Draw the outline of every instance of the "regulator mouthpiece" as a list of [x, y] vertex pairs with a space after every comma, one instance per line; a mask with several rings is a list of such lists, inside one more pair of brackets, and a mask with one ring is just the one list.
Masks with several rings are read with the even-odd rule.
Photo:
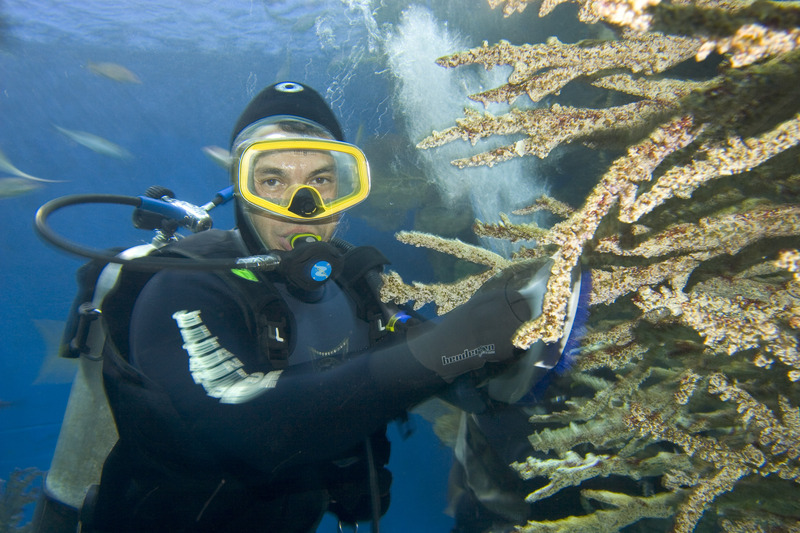
[[300, 233], [293, 235], [289, 238], [289, 242], [292, 249], [293, 249], [304, 244], [308, 244], [316, 242], [320, 242], [322, 240], [321, 236], [311, 233]]

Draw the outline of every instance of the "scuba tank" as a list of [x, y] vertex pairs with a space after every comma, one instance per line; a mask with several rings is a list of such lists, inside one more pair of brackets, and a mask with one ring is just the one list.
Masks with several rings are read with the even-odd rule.
[[[78, 370], [73, 382], [51, 465], [45, 480], [41, 498], [33, 520], [35, 532], [74, 532], [81, 506], [90, 487], [99, 483], [104, 461], [119, 437], [104, 389], [102, 373], [102, 353], [106, 334], [100, 318], [103, 300], [116, 283], [122, 265], [109, 263], [101, 272], [93, 289], [92, 299], [80, 305], [72, 322], [76, 328], [76, 336], [67, 343], [62, 343], [60, 356], [79, 358]], [[122, 259], [129, 260], [146, 255], [158, 248], [150, 244], [129, 249], [119, 255]], [[82, 287], [79, 297], [85, 293], [87, 287]], [[64, 336], [70, 336], [69, 325]]]
[[[75, 533], [83, 502], [90, 487], [99, 483], [105, 459], [119, 438], [104, 388], [102, 372], [103, 360], [102, 355], [106, 334], [102, 318], [103, 301], [117, 284], [122, 266], [142, 257], [177, 239], [175, 233], [180, 225], [196, 232], [210, 228], [212, 224], [206, 212], [232, 198], [232, 191], [222, 190], [212, 202], [200, 207], [174, 199], [174, 193], [161, 187], [151, 187], [143, 197], [121, 197], [106, 195], [77, 195], [55, 199], [41, 207], [36, 215], [35, 228], [44, 239], [64, 250], [94, 259], [77, 271], [79, 290], [72, 307], [58, 356], [78, 359], [78, 371], [73, 381], [55, 450], [33, 518], [33, 531], [39, 533]], [[156, 229], [156, 235], [150, 244], [140, 245], [118, 253], [88, 249], [61, 238], [47, 224], [48, 215], [64, 207], [87, 203], [114, 203], [134, 206], [134, 226], [143, 229]]]

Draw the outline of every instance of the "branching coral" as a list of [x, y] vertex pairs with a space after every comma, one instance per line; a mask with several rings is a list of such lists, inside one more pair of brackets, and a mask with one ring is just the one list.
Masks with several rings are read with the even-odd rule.
[[[670, 516], [673, 531], [688, 532], [704, 521], [727, 531], [797, 529], [800, 524], [800, 395], [796, 383], [800, 378], [800, 251], [800, 178], [797, 173], [800, 112], [796, 91], [800, 83], [800, 7], [793, 2], [745, 1], [578, 0], [580, 21], [611, 23], [619, 32], [617, 39], [565, 44], [554, 38], [533, 45], [488, 44], [438, 60], [447, 69], [469, 64], [513, 66], [508, 84], [468, 97], [480, 103], [530, 101], [499, 116], [471, 109], [452, 127], [422, 140], [418, 147], [429, 150], [448, 142], [467, 141], [476, 146], [491, 135], [511, 138], [505, 146], [453, 162], [456, 166], [498, 165], [512, 158], [577, 150], [578, 143], [600, 150], [616, 137], [626, 144], [577, 209], [551, 198], [530, 199], [531, 208], [515, 211], [518, 218], [546, 208], [564, 219], [550, 227], [514, 222], [504, 214], [497, 224], [475, 223], [477, 236], [527, 243], [510, 262], [546, 254], [554, 259], [540, 316], [522, 326], [512, 341], [523, 349], [538, 341], [553, 342], [561, 338], [575, 268], [591, 270], [592, 285], [590, 326], [572, 371], [557, 380], [554, 394], [567, 394], [567, 401], [532, 414], [531, 457], [512, 466], [524, 477], [547, 479], [537, 490], [518, 496], [537, 506], [577, 485], [582, 489], [584, 507], [568, 510], [562, 519], [530, 522], [523, 531], [613, 531], [647, 517]], [[446, 286], [405, 285], [397, 276], [391, 277], [385, 294], [396, 300], [434, 301], [445, 311], [466, 300], [483, 281], [507, 265], [496, 258], [432, 236], [417, 235], [414, 242], [487, 266], [486, 272]], [[651, 480], [654, 492], [588, 491], [585, 484], [610, 476]], [[583, 107], [572, 90], [570, 104], [557, 101], [562, 89], [582, 84], [608, 91], [607, 107]], [[705, 69], [705, 79], [686, 80], [675, 74], [673, 67], [687, 60], [713, 60], [716, 68]], [[527, 0], [488, 0], [509, 15], [526, 7]], [[544, 0], [539, 14], [545, 16], [562, 0]], [[671, 453], [669, 464], [653, 468], [653, 459]], [[755, 503], [753, 494], [772, 493], [767, 502]]]
[[427, 284], [415, 283], [410, 287], [404, 284], [400, 276], [394, 272], [384, 275], [381, 291], [381, 298], [385, 301], [393, 301], [404, 302], [413, 299], [415, 309], [433, 301], [437, 302], [439, 313], [445, 313], [462, 304], [492, 276], [505, 267], [510, 266], [510, 261], [488, 250], [479, 247], [468, 245], [456, 239], [446, 239], [417, 232], [402, 232], [396, 235], [399, 241], [416, 246], [425, 246], [437, 251], [449, 254], [469, 262], [490, 267], [487, 271], [461, 280], [452, 284]]
[[519, 528], [519, 532], [528, 533], [609, 533], [618, 531], [622, 528], [638, 521], [643, 517], [657, 518], [670, 516], [674, 502], [678, 498], [672, 493], [654, 495], [649, 497], [636, 497], [614, 492], [587, 489], [581, 492], [584, 498], [597, 502], [605, 507], [586, 518], [571, 517], [557, 521], [541, 522]]
[[[490, 136], [524, 133], [527, 137], [507, 146], [452, 162], [459, 167], [487, 165], [530, 154], [545, 158], [555, 146], [576, 140], [589, 141], [597, 134], [640, 127], [649, 120], [675, 106], [677, 100], [696, 87], [692, 82], [658, 81], [638, 81], [618, 75], [598, 79], [595, 84], [649, 97], [636, 102], [604, 109], [578, 108], [554, 104], [548, 109], [515, 109], [499, 117], [466, 108], [466, 118], [457, 120], [457, 126], [441, 132], [434, 132], [416, 146], [424, 149], [442, 145], [457, 139], [469, 140], [473, 144]], [[633, 36], [626, 40], [607, 42], [600, 45], [566, 45], [556, 41], [543, 45], [514, 46], [506, 42], [490, 47], [485, 42], [483, 47], [440, 59], [439, 64], [450, 67], [479, 62], [487, 66], [508, 64], [515, 68], [507, 84], [497, 89], [471, 96], [475, 100], [486, 104], [490, 102], [512, 102], [522, 94], [527, 94], [534, 103], [548, 95], [557, 93], [573, 79], [623, 68], [635, 73], [651, 74], [663, 71], [697, 53], [699, 43], [691, 39], [654, 35], [645, 37]]]
[[453, 67], [470, 64], [482, 64], [488, 68], [500, 65], [512, 65], [514, 69], [507, 84], [496, 89], [470, 96], [474, 100], [486, 104], [490, 102], [504, 102], [513, 103], [520, 94], [527, 94], [532, 102], [537, 102], [547, 95], [556, 94], [571, 81], [579, 77], [616, 69], [626, 69], [632, 72], [650, 74], [661, 72], [696, 54], [700, 46], [696, 39], [655, 34], [633, 35], [623, 41], [609, 41], [596, 45], [564, 44], [552, 37], [547, 44], [514, 46], [505, 41], [490, 47], [486, 42], [482, 47], [444, 57], [436, 62], [442, 66]]
[[24, 531], [25, 527], [19, 527], [22, 520], [25, 506], [34, 503], [38, 497], [43, 473], [35, 468], [15, 469], [11, 474], [8, 481], [0, 480], [0, 532], [7, 533]]

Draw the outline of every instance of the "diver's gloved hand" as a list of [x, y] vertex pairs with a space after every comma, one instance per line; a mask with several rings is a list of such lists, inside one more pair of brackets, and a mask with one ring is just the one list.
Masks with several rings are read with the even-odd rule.
[[425, 324], [409, 331], [408, 345], [412, 354], [425, 367], [435, 372], [449, 383], [459, 375], [482, 368], [487, 362], [495, 363], [511, 360], [522, 352], [511, 344], [511, 338], [520, 325], [541, 312], [541, 296], [537, 308], [534, 301], [525, 290], [532, 280], [542, 277], [541, 270], [527, 269], [506, 272], [491, 280], [467, 302], [449, 313], [436, 325]]

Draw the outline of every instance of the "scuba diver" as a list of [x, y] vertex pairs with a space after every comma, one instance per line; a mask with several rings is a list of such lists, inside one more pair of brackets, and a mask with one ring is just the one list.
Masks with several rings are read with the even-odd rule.
[[[532, 297], [501, 279], [434, 323], [381, 303], [377, 293], [385, 257], [372, 247], [355, 247], [333, 236], [342, 213], [366, 198], [370, 187], [369, 167], [363, 152], [345, 141], [338, 121], [320, 94], [297, 81], [270, 85], [252, 99], [236, 122], [231, 135], [231, 176], [237, 225], [235, 229], [202, 231], [159, 247], [144, 245], [124, 252], [97, 275], [82, 275], [93, 288], [78, 297], [82, 319], [69, 346], [80, 353], [82, 392], [74, 385], [56, 452], [34, 520], [34, 531], [131, 532], [313, 532], [327, 511], [336, 515], [341, 525], [371, 520], [374, 529], [389, 505], [391, 479], [386, 425], [426, 399], [447, 391], [459, 378], [492, 368], [503, 369], [523, 355], [510, 342], [513, 332], [534, 314]], [[272, 265], [262, 270], [245, 267], [251, 258]], [[232, 258], [242, 258], [243, 268], [231, 268]]]

